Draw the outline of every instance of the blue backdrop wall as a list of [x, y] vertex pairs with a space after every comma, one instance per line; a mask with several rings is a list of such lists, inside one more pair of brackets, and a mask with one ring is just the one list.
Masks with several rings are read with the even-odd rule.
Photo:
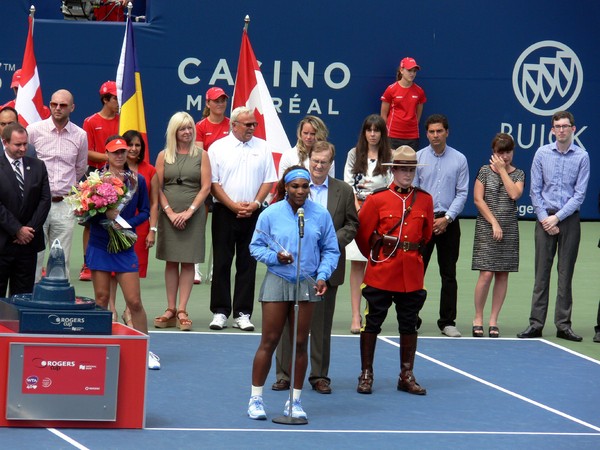
[[[558, 109], [568, 109], [576, 115], [576, 141], [591, 154], [592, 175], [581, 217], [597, 219], [597, 201], [600, 183], [594, 172], [599, 163], [596, 136], [600, 93], [600, 31], [600, 1], [582, 0], [572, 5], [554, 0], [505, 1], [497, 3], [469, 0], [446, 2], [437, 0], [364, 2], [355, 0], [287, 2], [265, 1], [250, 3], [237, 0], [222, 2], [195, 0], [146, 0], [147, 23], [134, 24], [145, 102], [150, 149], [153, 160], [162, 147], [167, 120], [174, 111], [187, 110], [199, 121], [206, 89], [215, 84], [232, 94], [245, 14], [251, 17], [249, 35], [267, 83], [281, 114], [282, 122], [291, 142], [295, 142], [296, 123], [307, 113], [320, 115], [330, 128], [330, 139], [336, 146], [337, 178], [341, 177], [347, 151], [354, 146], [363, 119], [380, 108], [380, 95], [393, 81], [400, 58], [412, 55], [422, 67], [416, 79], [428, 96], [423, 118], [433, 113], [446, 113], [450, 122], [449, 144], [468, 155], [472, 184], [478, 169], [489, 160], [491, 139], [498, 130], [511, 133], [518, 144], [514, 163], [528, 172], [535, 149], [550, 140], [550, 115]], [[115, 76], [124, 30], [123, 23], [79, 22], [63, 20], [59, 0], [45, 0], [36, 4], [35, 47], [45, 103], [54, 90], [65, 87], [74, 93], [76, 106], [72, 119], [77, 124], [100, 108], [97, 91], [101, 83]], [[0, 25], [5, 43], [0, 50], [0, 104], [11, 98], [10, 81], [14, 70], [21, 64], [25, 42], [29, 1], [13, 0], [0, 3]], [[524, 218], [532, 217], [529, 195], [522, 196], [519, 209]], [[464, 215], [473, 216], [477, 213], [470, 195]], [[422, 146], [428, 144], [422, 132]]]

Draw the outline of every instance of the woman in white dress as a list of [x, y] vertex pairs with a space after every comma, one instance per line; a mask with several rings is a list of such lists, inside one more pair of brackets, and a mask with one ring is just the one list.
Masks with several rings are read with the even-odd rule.
[[[344, 171], [344, 181], [351, 185], [354, 191], [357, 210], [361, 207], [367, 196], [377, 189], [386, 188], [390, 184], [392, 176], [388, 166], [382, 165], [391, 161], [391, 151], [385, 122], [381, 116], [373, 114], [366, 118], [363, 123], [356, 147], [349, 151]], [[359, 334], [362, 324], [362, 319], [360, 314], [361, 288], [367, 261], [360, 252], [353, 240], [346, 248], [346, 259], [351, 261], [350, 282], [352, 320], [350, 329], [352, 334]]]

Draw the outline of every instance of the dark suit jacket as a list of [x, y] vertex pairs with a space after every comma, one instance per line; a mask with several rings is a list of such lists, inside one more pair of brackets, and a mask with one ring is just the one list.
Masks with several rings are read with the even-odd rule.
[[333, 273], [328, 281], [331, 286], [339, 286], [344, 282], [346, 261], [345, 260], [345, 247], [354, 239], [358, 226], [358, 217], [355, 205], [354, 194], [353, 190], [349, 184], [331, 177], [328, 177], [328, 187], [327, 208], [331, 215], [336, 233], [341, 253], [336, 270]]
[[0, 253], [5, 252], [7, 245], [13, 241], [18, 230], [23, 226], [29, 226], [35, 229], [35, 237], [26, 247], [36, 252], [44, 249], [44, 243], [43, 225], [49, 212], [51, 204], [51, 196], [47, 171], [44, 163], [40, 160], [26, 156], [22, 157], [24, 177], [24, 195], [21, 199], [15, 173], [12, 166], [7, 159], [4, 150], [0, 155]]

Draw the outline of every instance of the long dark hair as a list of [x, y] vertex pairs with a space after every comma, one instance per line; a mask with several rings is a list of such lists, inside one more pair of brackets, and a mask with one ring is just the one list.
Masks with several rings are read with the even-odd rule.
[[383, 166], [382, 163], [389, 163], [391, 160], [391, 150], [389, 142], [385, 120], [380, 115], [372, 114], [367, 117], [363, 123], [356, 147], [356, 158], [352, 173], [355, 174], [366, 174], [368, 166], [368, 152], [369, 146], [365, 133], [373, 127], [382, 134], [378, 146], [378, 150], [377, 163], [372, 175], [385, 175], [388, 171], [390, 166]]
[[138, 163], [144, 160], [146, 148], [145, 147], [145, 142], [140, 132], [132, 129], [127, 131], [123, 134], [123, 138], [129, 146], [131, 145], [133, 138], [137, 137], [140, 141], [141, 145], [140, 150], [138, 157]]

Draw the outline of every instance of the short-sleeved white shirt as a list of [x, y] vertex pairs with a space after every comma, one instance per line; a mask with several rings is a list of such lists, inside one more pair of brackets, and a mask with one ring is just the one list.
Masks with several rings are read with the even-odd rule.
[[277, 181], [277, 176], [271, 151], [266, 141], [255, 137], [244, 143], [239, 140], [231, 133], [212, 144], [208, 151], [212, 174], [212, 183], [219, 183], [231, 200], [235, 202], [253, 202], [262, 184]]

